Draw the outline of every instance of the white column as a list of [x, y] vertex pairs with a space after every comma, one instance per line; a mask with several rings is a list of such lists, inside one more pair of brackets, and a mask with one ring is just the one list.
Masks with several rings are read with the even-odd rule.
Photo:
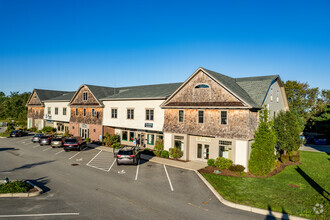
[[235, 158], [235, 163], [238, 164], [242, 165], [246, 168], [245, 171], [249, 170], [248, 169], [248, 141], [236, 141]]

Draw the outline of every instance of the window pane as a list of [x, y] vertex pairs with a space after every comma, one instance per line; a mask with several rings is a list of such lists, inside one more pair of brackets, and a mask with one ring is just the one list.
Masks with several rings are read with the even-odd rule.
[[127, 136], [128, 132], [127, 131], [123, 131], [122, 134], [122, 140], [128, 141], [127, 140]]
[[148, 134], [148, 139], [147, 137], [148, 141], [147, 139], [148, 144], [153, 145], [154, 143], [154, 135], [152, 134]]
[[134, 132], [130, 132], [130, 141], [134, 141], [135, 137], [135, 133]]
[[202, 111], [198, 111], [198, 121], [199, 123], [203, 123], [204, 119], [203, 121], [204, 116], [204, 112]]
[[184, 111], [183, 110], [179, 110], [179, 122], [183, 122], [184, 118]]
[[202, 158], [202, 144], [198, 144], [197, 154], [197, 158]]
[[227, 111], [221, 111], [221, 124], [222, 124], [226, 125], [227, 123]]
[[204, 145], [204, 153], [205, 151], [204, 155], [204, 159], [209, 159], [209, 145]]

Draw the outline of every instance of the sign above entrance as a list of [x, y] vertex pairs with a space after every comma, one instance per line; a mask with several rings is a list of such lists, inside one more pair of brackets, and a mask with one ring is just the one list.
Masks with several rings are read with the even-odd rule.
[[145, 127], [153, 128], [153, 123], [145, 123]]
[[81, 124], [81, 128], [86, 128], [89, 127], [85, 124]]
[[196, 137], [196, 141], [207, 142], [211, 142], [211, 138], [203, 137], [202, 137], [198, 136], [200, 137]]

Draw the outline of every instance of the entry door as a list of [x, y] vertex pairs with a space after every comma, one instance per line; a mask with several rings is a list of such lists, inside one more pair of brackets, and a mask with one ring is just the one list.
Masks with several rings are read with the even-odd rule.
[[85, 128], [81, 129], [81, 137], [85, 139], [89, 137], [89, 129], [83, 129]]
[[200, 159], [208, 160], [209, 158], [209, 144], [204, 144], [198, 143], [197, 146], [197, 158]]

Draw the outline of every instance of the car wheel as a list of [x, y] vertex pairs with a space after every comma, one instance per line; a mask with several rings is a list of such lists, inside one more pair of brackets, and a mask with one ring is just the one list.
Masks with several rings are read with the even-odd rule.
[[117, 160], [117, 165], [120, 166], [121, 165]]
[[77, 147], [79, 148], [76, 150], [81, 151], [81, 147]]

